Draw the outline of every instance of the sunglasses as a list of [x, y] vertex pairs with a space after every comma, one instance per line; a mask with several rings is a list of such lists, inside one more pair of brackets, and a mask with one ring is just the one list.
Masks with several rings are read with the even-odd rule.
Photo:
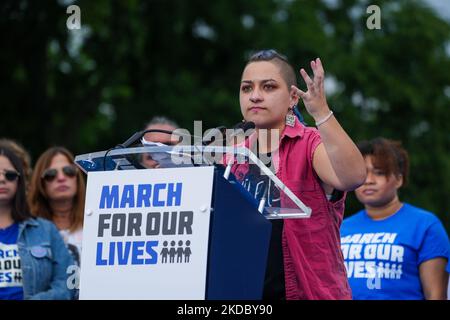
[[4, 173], [3, 174], [6, 180], [12, 182], [16, 180], [17, 180], [20, 175], [19, 173], [13, 170], [4, 170], [0, 173]]
[[288, 61], [287, 57], [277, 52], [277, 51], [273, 49], [269, 49], [267, 50], [262, 50], [255, 53], [251, 55], [249, 61], [264, 61], [271, 60], [275, 58], [281, 59], [282, 60], [286, 62], [288, 62]]
[[[56, 177], [58, 173], [58, 170], [54, 168], [50, 168], [50, 169], [45, 170], [42, 175], [42, 179], [43, 179], [48, 182], [49, 182], [53, 181]], [[71, 165], [67, 165], [62, 168], [62, 170], [63, 174], [67, 177], [75, 177], [77, 173], [77, 168]]]

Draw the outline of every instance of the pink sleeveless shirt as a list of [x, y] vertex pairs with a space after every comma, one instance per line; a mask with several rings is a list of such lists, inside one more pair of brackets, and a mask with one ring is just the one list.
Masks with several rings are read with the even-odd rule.
[[[327, 200], [319, 179], [313, 168], [313, 153], [321, 141], [318, 129], [305, 127], [297, 119], [294, 127], [286, 126], [282, 133], [279, 151], [274, 153], [273, 158], [277, 176], [304, 204], [312, 209], [311, 217], [304, 219], [284, 219], [282, 239], [286, 294], [286, 299], [351, 299], [351, 290], [348, 283], [340, 245], [340, 227], [343, 217], [345, 196], [333, 203]], [[231, 170], [239, 180], [243, 179], [248, 170], [248, 165], [235, 164]], [[252, 136], [244, 143], [247, 147], [251, 144]]]

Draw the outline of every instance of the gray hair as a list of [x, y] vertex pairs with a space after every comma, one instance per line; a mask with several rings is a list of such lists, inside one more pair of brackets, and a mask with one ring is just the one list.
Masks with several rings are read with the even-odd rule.
[[145, 128], [146, 128], [152, 125], [168, 125], [172, 126], [176, 128], [179, 128], [179, 125], [174, 121], [164, 116], [155, 116], [146, 124]]

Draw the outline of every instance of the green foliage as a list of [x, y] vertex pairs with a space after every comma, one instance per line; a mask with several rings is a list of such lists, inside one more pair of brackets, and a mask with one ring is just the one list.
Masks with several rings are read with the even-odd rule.
[[[76, 154], [105, 149], [123, 141], [155, 115], [167, 115], [191, 131], [195, 120], [203, 120], [203, 129], [220, 125], [232, 125], [241, 119], [238, 98], [239, 80], [246, 57], [253, 49], [274, 48], [288, 55], [296, 68], [309, 67], [309, 61], [318, 56], [323, 60], [328, 77], [335, 80], [335, 91], [328, 92], [329, 101], [338, 119], [355, 141], [381, 136], [401, 140], [410, 153], [412, 170], [410, 185], [402, 190], [402, 199], [436, 212], [450, 230], [450, 204], [447, 197], [450, 192], [450, 137], [448, 127], [450, 120], [450, 24], [418, 1], [374, 1], [381, 9], [381, 30], [366, 29], [366, 1], [344, 0], [337, 6], [329, 5], [335, 1], [278, 0], [232, 1], [228, 0], [74, 1], [81, 9], [82, 30], [66, 30], [66, 4], [62, 1], [6, 0], [0, 6], [0, 33], [5, 47], [0, 53], [1, 109], [0, 136], [14, 138], [26, 146], [35, 158], [50, 145], [59, 144], [67, 146]], [[354, 212], [361, 207], [351, 194], [347, 203], [347, 213]], [[311, 118], [303, 112], [308, 122], [312, 124]]]

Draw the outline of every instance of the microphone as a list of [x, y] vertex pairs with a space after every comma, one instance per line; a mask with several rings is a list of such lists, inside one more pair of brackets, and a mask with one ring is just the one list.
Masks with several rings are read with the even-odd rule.
[[[243, 132], [245, 133], [247, 130], [254, 129], [256, 126], [254, 122], [248, 121], [250, 122], [242, 122], [235, 126], [237, 130], [228, 138], [232, 138]], [[233, 159], [230, 159], [226, 165], [226, 167], [223, 176], [227, 181], [231, 172], [231, 168], [233, 163]]]
[[230, 140], [239, 135], [244, 134], [249, 130], [255, 129], [256, 126], [254, 122], [250, 121], [248, 122], [242, 122], [237, 125], [233, 128], [234, 130], [234, 131], [230, 136], [226, 136], [224, 140], [225, 140], [226, 143], [229, 138]]
[[[173, 131], [168, 130], [156, 129], [150, 129], [146, 130], [143, 130], [136, 132], [124, 142], [115, 146], [115, 148], [128, 148], [133, 144], [138, 141], [147, 133], [155, 132], [160, 133], [165, 133], [170, 135], [175, 134], [181, 136]], [[225, 126], [220, 126], [213, 129], [202, 139], [202, 145], [206, 146], [210, 144], [215, 141], [215, 136], [219, 131], [223, 135], [227, 129]], [[244, 132], [250, 129], [254, 129], [256, 125], [252, 122], [240, 122], [232, 128], [237, 131], [230, 136], [233, 137], [241, 132], [240, 129]]]
[[234, 129], [241, 129], [245, 132], [250, 129], [255, 129], [256, 127], [255, 123], [251, 121], [247, 121], [249, 122], [242, 122], [237, 125]]
[[[165, 133], [170, 135], [175, 134], [179, 136], [181, 141], [183, 134], [179, 134], [173, 131], [168, 130], [156, 129], [149, 129], [147, 130], [143, 130], [136, 132], [130, 137], [122, 143], [115, 146], [115, 147], [108, 149], [103, 158], [103, 167], [106, 171], [106, 162], [107, 156], [112, 150], [120, 148], [127, 148], [129, 147], [138, 141], [147, 133], [154, 132], [161, 133]], [[227, 128], [224, 126], [220, 126], [211, 130], [206, 137], [202, 139], [202, 145], [207, 146], [215, 141], [215, 135], [219, 132], [223, 135]], [[231, 138], [243, 132], [246, 132], [247, 130], [255, 128], [255, 124], [252, 122], [240, 122], [232, 128], [236, 131], [227, 138]], [[226, 141], [226, 139], [223, 139], [219, 141]]]
[[202, 144], [203, 146], [207, 146], [213, 142], [215, 141], [215, 136], [218, 132], [219, 133], [222, 135], [223, 135], [227, 128], [224, 126], [220, 126], [218, 127], [217, 127], [208, 132], [208, 133], [202, 140]]
[[[103, 170], [106, 170], [106, 160], [108, 155], [112, 150], [122, 148], [127, 148], [134, 144], [136, 142], [140, 140], [146, 133], [153, 132], [165, 133], [171, 135], [173, 134], [173, 131], [158, 129], [150, 129], [146, 130], [143, 130], [136, 132], [124, 142], [113, 147], [107, 150], [103, 158]], [[129, 161], [132, 163], [136, 166], [138, 166], [133, 162], [135, 161]]]
[[170, 135], [175, 134], [177, 134], [170, 130], [154, 129], [147, 129], [149, 130], [145, 130], [139, 131], [135, 133], [129, 138], [124, 142], [122, 144], [118, 144], [115, 148], [127, 148], [133, 144], [141, 139], [146, 133], [155, 132], [161, 133], [165, 133]]

